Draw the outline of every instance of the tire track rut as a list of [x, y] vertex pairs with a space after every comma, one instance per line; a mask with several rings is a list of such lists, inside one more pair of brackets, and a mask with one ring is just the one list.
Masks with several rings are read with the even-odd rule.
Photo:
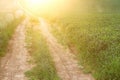
[[56, 39], [50, 32], [48, 28], [49, 28], [49, 24], [45, 21], [46, 20], [40, 19], [41, 26], [40, 24], [39, 28], [44, 36], [48, 44], [49, 48], [51, 52], [51, 56], [52, 56], [55, 63], [55, 64], [57, 71], [58, 74], [62, 80], [94, 80], [94, 78], [90, 75], [92, 74], [84, 74], [82, 70], [81, 70], [79, 65], [78, 64], [77, 60], [76, 60], [74, 55], [71, 53], [69, 49], [64, 49], [64, 47], [60, 44], [58, 43]]
[[24, 74], [24, 72], [25, 72], [29, 69], [29, 65], [27, 61], [28, 61], [29, 57], [27, 50], [25, 46], [26, 46], [25, 39], [25, 26], [27, 22], [27, 20], [24, 20], [16, 29], [16, 30], [12, 38], [9, 43], [8, 48], [9, 48], [7, 53], [6, 56], [1, 59], [0, 64], [0, 80], [27, 80], [27, 79]]

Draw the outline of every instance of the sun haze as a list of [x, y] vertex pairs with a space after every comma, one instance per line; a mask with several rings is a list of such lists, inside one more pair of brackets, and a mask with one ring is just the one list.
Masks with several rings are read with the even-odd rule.
[[71, 0], [21, 0], [19, 1], [21, 5], [24, 9], [25, 10], [35, 15], [46, 14], [51, 14], [56, 15], [64, 13], [70, 10], [71, 10], [74, 5], [75, 1]]

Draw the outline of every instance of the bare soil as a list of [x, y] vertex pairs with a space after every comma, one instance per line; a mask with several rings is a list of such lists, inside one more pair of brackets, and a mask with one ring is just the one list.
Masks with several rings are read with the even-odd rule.
[[24, 72], [25, 72], [29, 69], [29, 65], [27, 61], [28, 61], [29, 57], [27, 50], [25, 46], [26, 46], [25, 39], [25, 24], [27, 23], [25, 19], [17, 28], [12, 38], [9, 43], [8, 48], [8, 50], [6, 56], [1, 59], [0, 62], [0, 80], [27, 80], [27, 79], [24, 74]]

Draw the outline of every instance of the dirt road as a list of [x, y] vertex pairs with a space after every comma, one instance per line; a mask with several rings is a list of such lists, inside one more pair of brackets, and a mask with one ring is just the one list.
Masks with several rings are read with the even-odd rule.
[[9, 47], [9, 49], [6, 56], [1, 59], [0, 64], [0, 80], [26, 80], [26, 78], [24, 74], [24, 72], [28, 70], [29, 69], [29, 65], [28, 65], [27, 61], [29, 58], [29, 56], [27, 50], [25, 46], [26, 46], [25, 41], [25, 24], [27, 23], [25, 19], [17, 28], [13, 36], [13, 37], [9, 43], [8, 49]]
[[80, 68], [80, 64], [79, 66], [77, 60], [75, 60], [75, 56], [71, 53], [70, 53], [69, 49], [65, 49], [61, 44], [57, 42], [56, 38], [52, 35], [48, 28], [49, 28], [49, 24], [45, 21], [46, 20], [40, 19], [40, 24], [41, 22], [40, 29], [41, 31], [44, 36], [45, 37], [48, 44], [49, 48], [51, 52], [51, 56], [53, 57], [57, 71], [58, 74], [62, 80], [94, 80], [92, 76], [89, 74], [84, 74]]
[[[29, 23], [25, 20], [18, 26], [13, 36], [13, 37], [10, 42], [8, 47], [9, 49], [6, 56], [1, 59], [0, 64], [0, 80], [27, 80], [27, 79], [23, 73], [30, 69], [28, 62], [27, 62], [30, 57], [29, 56], [27, 50], [25, 46], [26, 46], [25, 39], [25, 24]], [[84, 74], [80, 68], [80, 66], [75, 58], [75, 56], [68, 50], [70, 49], [65, 49], [61, 44], [57, 42], [56, 38], [52, 35], [48, 28], [49, 26], [49, 25], [45, 20], [41, 19], [40, 20], [41, 25], [37, 28], [40, 29], [46, 40], [48, 45], [51, 52], [51, 56], [52, 56], [55, 63], [55, 66], [57, 70], [58, 75], [60, 76], [61, 80], [94, 80], [93, 77], [89, 74]]]

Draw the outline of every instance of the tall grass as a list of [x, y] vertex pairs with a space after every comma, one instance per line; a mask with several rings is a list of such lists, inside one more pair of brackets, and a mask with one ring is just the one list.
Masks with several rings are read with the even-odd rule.
[[[29, 26], [26, 30], [26, 36], [27, 34], [26, 41], [28, 45], [28, 47], [27, 45], [30, 54], [32, 58], [31, 60], [32, 64], [36, 65], [30, 70], [26, 72], [26, 76], [30, 79], [28, 80], [60, 80], [56, 72], [56, 68], [55, 70], [53, 59], [51, 57], [50, 53], [48, 49], [48, 47], [45, 40], [41, 34], [40, 30], [37, 30], [35, 26], [33, 27]], [[33, 23], [32, 21], [31, 23]]]
[[53, 20], [51, 20], [53, 24], [51, 28], [54, 34], [58, 39], [64, 45], [70, 48], [72, 47], [76, 48], [77, 52], [79, 52], [75, 55], [78, 57], [79, 64], [84, 66], [85, 72], [89, 72], [93, 74], [96, 79], [97, 80], [119, 80], [120, 78], [120, 15], [118, 14], [88, 14], [86, 15], [74, 15], [61, 18], [51, 19]]
[[6, 14], [1, 14], [0, 17], [0, 57], [5, 55], [5, 54], [7, 50], [8, 43], [11, 38], [13, 34], [15, 29], [22, 20], [23, 18], [22, 17], [18, 19], [12, 18], [14, 19], [10, 19], [6, 17]]

